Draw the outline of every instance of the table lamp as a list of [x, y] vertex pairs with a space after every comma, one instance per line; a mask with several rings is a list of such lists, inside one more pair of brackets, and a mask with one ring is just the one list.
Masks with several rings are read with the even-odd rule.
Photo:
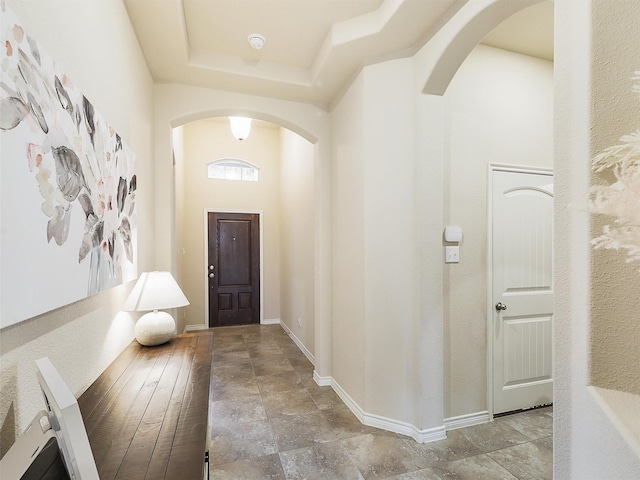
[[159, 345], [168, 341], [175, 332], [176, 324], [173, 317], [168, 313], [159, 310], [170, 309], [189, 305], [189, 302], [170, 272], [162, 271], [155, 271], [142, 273], [122, 308], [126, 311], [150, 311], [138, 319], [134, 329], [136, 340], [141, 344], [147, 346]]

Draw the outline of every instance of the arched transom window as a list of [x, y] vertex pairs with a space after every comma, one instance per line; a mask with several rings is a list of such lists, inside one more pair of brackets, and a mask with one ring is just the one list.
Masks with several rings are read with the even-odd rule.
[[207, 163], [208, 178], [230, 180], [255, 181], [259, 181], [259, 167], [245, 160], [233, 158], [224, 158], [222, 159], [214, 160]]

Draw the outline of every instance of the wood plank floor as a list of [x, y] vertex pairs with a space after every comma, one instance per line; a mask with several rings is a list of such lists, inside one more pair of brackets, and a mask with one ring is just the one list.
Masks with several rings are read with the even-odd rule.
[[212, 331], [199, 334], [177, 335], [169, 343], [155, 347], [143, 347], [134, 342], [115, 360], [78, 400], [101, 480], [120, 479], [202, 479], [207, 432], [207, 420], [213, 337]]

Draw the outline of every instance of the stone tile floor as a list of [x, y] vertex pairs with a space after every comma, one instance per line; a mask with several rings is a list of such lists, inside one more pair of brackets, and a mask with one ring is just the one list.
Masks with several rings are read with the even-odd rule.
[[421, 444], [408, 437], [362, 425], [330, 387], [319, 387], [312, 378], [313, 366], [279, 325], [257, 326], [219, 328], [215, 329], [209, 430], [210, 474], [212, 479], [248, 480], [253, 479], [363, 480], [378, 479], [414, 480], [423, 479], [520, 479], [543, 480], [552, 478], [552, 407], [502, 417], [490, 423], [447, 432], [446, 440]]

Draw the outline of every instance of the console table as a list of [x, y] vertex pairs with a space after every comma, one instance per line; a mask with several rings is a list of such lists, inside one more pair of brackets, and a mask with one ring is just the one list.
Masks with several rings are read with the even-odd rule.
[[78, 401], [101, 480], [120, 479], [196, 479], [203, 478], [207, 448], [207, 433], [213, 333], [207, 331], [198, 333], [177, 335], [164, 345], [147, 348], [133, 341], [80, 397]]

